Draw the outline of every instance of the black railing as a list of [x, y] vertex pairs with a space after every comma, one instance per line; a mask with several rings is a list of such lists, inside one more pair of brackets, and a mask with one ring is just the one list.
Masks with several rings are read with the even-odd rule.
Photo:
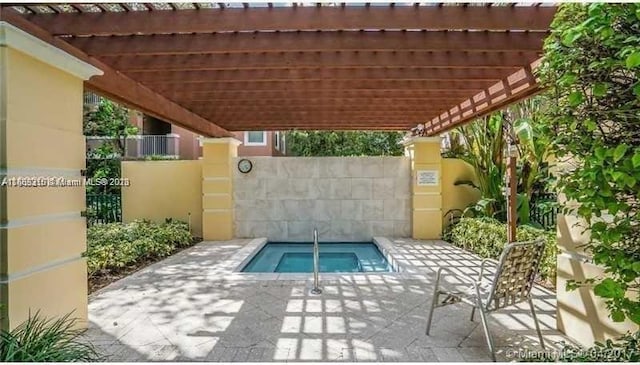
[[86, 201], [87, 211], [86, 216], [88, 225], [110, 223], [122, 221], [122, 211], [121, 198], [120, 194], [86, 194]]
[[531, 198], [530, 211], [531, 220], [541, 225], [546, 229], [555, 229], [557, 221], [557, 216], [560, 209], [557, 203], [557, 196], [552, 193], [533, 194]]

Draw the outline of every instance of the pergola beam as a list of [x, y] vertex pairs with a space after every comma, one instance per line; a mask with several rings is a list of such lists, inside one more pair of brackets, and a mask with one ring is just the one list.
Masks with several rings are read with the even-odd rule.
[[419, 116], [426, 119], [448, 108], [452, 104], [433, 104], [425, 106], [406, 105], [370, 108], [359, 106], [315, 106], [271, 108], [258, 108], [244, 109], [238, 112], [238, 107], [213, 106], [209, 107], [200, 106], [191, 108], [196, 112], [210, 117], [214, 115], [245, 116], [251, 113], [260, 114], [262, 117], [267, 118], [272, 115], [290, 115], [329, 114], [338, 116], [348, 114], [362, 114], [367, 113], [372, 116], [383, 115], [388, 115]]
[[205, 9], [172, 11], [87, 13], [80, 16], [74, 13], [56, 14], [40, 14], [30, 15], [28, 19], [55, 35], [118, 35], [172, 33], [203, 33], [237, 31], [272, 30], [285, 31], [310, 30], [410, 29], [421, 29], [426, 28], [434, 30], [463, 29], [498, 30], [514, 29], [536, 31], [546, 31], [555, 13], [556, 7], [368, 7], [276, 7], [278, 8], [227, 9]]
[[21, 15], [12, 9], [2, 8], [0, 14], [0, 21], [5, 21], [40, 39], [45, 42], [97, 67], [105, 73], [101, 76], [95, 76], [84, 83], [86, 87], [108, 97], [137, 109], [150, 115], [176, 124], [187, 129], [206, 136], [228, 136], [229, 132], [207, 120], [137, 82], [98, 60], [87, 55], [63, 41], [52, 36], [44, 30], [29, 22]]
[[274, 101], [286, 99], [290, 102], [299, 102], [307, 100], [325, 100], [364, 99], [366, 100], [387, 98], [392, 99], [407, 99], [438, 100], [442, 99], [453, 100], [462, 100], [469, 96], [469, 90], [416, 90], [394, 89], [333, 89], [328, 90], [285, 91], [269, 90], [249, 90], [198, 92], [184, 92], [176, 91], [164, 93], [167, 97], [180, 103], [189, 101], [218, 102], [236, 101], [240, 100], [244, 103], [247, 99], [251, 102], [258, 101]]
[[183, 104], [191, 109], [196, 108], [207, 108], [212, 110], [229, 109], [235, 109], [240, 111], [265, 110], [263, 111], [276, 110], [298, 110], [306, 108], [324, 108], [329, 110], [332, 108], [356, 108], [362, 110], [371, 110], [395, 108], [400, 110], [408, 108], [413, 108], [421, 110], [433, 109], [433, 106], [442, 107], [446, 108], [462, 100], [461, 98], [453, 99], [391, 99], [380, 98], [376, 99], [362, 99], [334, 100], [330, 99], [318, 100], [291, 100], [287, 99], [283, 101], [271, 100], [267, 102], [261, 102], [257, 100], [217, 101], [214, 100], [208, 101], [186, 102]]
[[154, 73], [145, 72], [139, 73], [126, 73], [141, 82], [166, 83], [197, 83], [214, 81], [219, 82], [260, 82], [284, 80], [296, 81], [305, 80], [316, 80], [320, 81], [337, 80], [464, 80], [498, 81], [518, 69], [499, 69], [487, 68], [483, 69], [413, 68], [345, 69], [331, 69], [323, 68], [321, 69], [271, 70], [205, 71], [166, 71]]
[[356, 80], [334, 81], [313, 81], [303, 80], [294, 82], [280, 80], [282, 81], [228, 83], [211, 81], [199, 83], [189, 83], [182, 85], [148, 82], [144, 84], [153, 86], [154, 90], [161, 92], [203, 92], [226, 91], [245, 91], [249, 90], [260, 91], [306, 91], [313, 90], [319, 92], [330, 92], [344, 89], [357, 90], [387, 90], [391, 89], [400, 90], [443, 90], [447, 91], [464, 90], [480, 91], [486, 88], [488, 83], [484, 81], [443, 81], [415, 80]]
[[[382, 110], [378, 111], [359, 110], [353, 111], [331, 111], [323, 108], [323, 110], [281, 111], [268, 111], [260, 112], [260, 119], [265, 120], [277, 120], [283, 118], [296, 118], [301, 117], [305, 118], [312, 117], [332, 117], [339, 121], [342, 118], [346, 119], [353, 117], [366, 119], [385, 118], [401, 119], [414, 118], [426, 119], [436, 113], [438, 113], [437, 109], [433, 109], [426, 111], [413, 111], [409, 110], [399, 111], [386, 111]], [[240, 112], [236, 111], [220, 112], [216, 112], [212, 111], [208, 113], [204, 109], [202, 113], [213, 120], [233, 118], [246, 119], [256, 115], [254, 111]]]
[[265, 122], [253, 119], [240, 121], [231, 121], [225, 126], [231, 131], [275, 131], [301, 129], [304, 130], [373, 130], [405, 131], [415, 125], [416, 121], [407, 119], [401, 120], [379, 119], [372, 118], [364, 120], [345, 119], [337, 120], [319, 119], [309, 120], [305, 119], [297, 121], [290, 120], [285, 122], [283, 121], [269, 121]]
[[189, 35], [183, 34], [171, 35], [161, 34], [148, 36], [96, 37], [69, 38], [68, 42], [92, 56], [147, 55], [212, 54], [221, 53], [306, 52], [373, 51], [393, 50], [400, 51], [465, 51], [510, 52], [539, 51], [548, 32], [423, 32], [419, 31], [395, 32], [349, 32], [310, 32], [201, 34]]
[[312, 127], [305, 128], [307, 127], [300, 128], [299, 126], [289, 125], [278, 125], [274, 128], [270, 125], [258, 125], [250, 124], [242, 126], [233, 126], [235, 127], [228, 130], [233, 131], [272, 131], [295, 130], [329, 130], [333, 131], [337, 130], [348, 131], [366, 131], [374, 129], [380, 131], [404, 131], [411, 127], [411, 124], [389, 125], [386, 121], [381, 121], [378, 123], [367, 122], [361, 123], [352, 123], [345, 121], [344, 123], [336, 124], [316, 124]]
[[[245, 109], [270, 107], [277, 108], [281, 107], [290, 108], [295, 108], [311, 106], [331, 106], [354, 105], [360, 105], [364, 107], [373, 107], [391, 105], [409, 105], [424, 106], [430, 103], [445, 104], [451, 105], [457, 101], [463, 100], [463, 97], [442, 97], [422, 98], [410, 97], [402, 98], [387, 96], [381, 97], [349, 97], [295, 98], [291, 97], [279, 98], [235, 98], [215, 99], [211, 98], [198, 100], [190, 100], [181, 102], [185, 105], [190, 106], [218, 106], [237, 107], [241, 106]], [[376, 103], [372, 106], [368, 103]], [[284, 98], [286, 103], [282, 103]]]
[[257, 118], [253, 117], [245, 118], [226, 119], [222, 118], [217, 121], [223, 124], [231, 130], [239, 130], [233, 128], [240, 125], [244, 128], [249, 128], [253, 125], [258, 128], [266, 128], [273, 125], [273, 127], [266, 130], [271, 130], [295, 128], [312, 128], [316, 125], [308, 125], [305, 123], [314, 123], [320, 125], [340, 125], [344, 123], [352, 123], [358, 125], [364, 125], [368, 123], [380, 124], [385, 123], [391, 126], [401, 126], [410, 127], [416, 124], [416, 117], [407, 117], [403, 118], [395, 116], [358, 117], [356, 116], [344, 116], [338, 119], [333, 116], [295, 117], [299, 119], [288, 118], [268, 119]]
[[106, 57], [102, 59], [114, 68], [134, 72], [205, 70], [279, 69], [291, 69], [324, 67], [335, 68], [417, 67], [432, 68], [440, 67], [445, 68], [507, 68], [520, 67], [539, 57], [537, 52], [474, 52], [460, 51], [456, 52], [372, 51], [341, 51], [328, 53], [305, 52], [299, 53], [273, 53], [181, 55], [129, 56]]

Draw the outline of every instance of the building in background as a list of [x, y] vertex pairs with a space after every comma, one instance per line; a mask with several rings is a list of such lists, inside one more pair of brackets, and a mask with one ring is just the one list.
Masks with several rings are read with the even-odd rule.
[[[125, 158], [131, 159], [158, 158], [192, 160], [200, 158], [202, 154], [202, 149], [199, 142], [201, 136], [188, 130], [135, 110], [130, 110], [129, 117], [130, 123], [138, 128], [138, 135], [128, 137], [125, 149]], [[286, 145], [285, 134], [278, 131], [247, 131], [245, 132], [233, 132], [233, 136], [243, 143], [238, 149], [238, 156], [281, 156], [286, 155]], [[88, 92], [84, 95], [84, 106], [90, 109], [98, 106], [102, 98], [95, 94]], [[86, 136], [88, 150], [98, 146], [109, 137], [95, 136]]]
[[238, 156], [282, 156], [286, 155], [286, 140], [284, 132], [274, 131], [246, 131], [242, 132], [233, 132], [233, 137], [243, 142], [238, 148]]

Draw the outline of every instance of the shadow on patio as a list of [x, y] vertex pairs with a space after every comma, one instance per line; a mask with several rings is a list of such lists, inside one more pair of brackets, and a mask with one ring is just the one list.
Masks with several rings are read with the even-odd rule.
[[[338, 276], [322, 281], [324, 291], [321, 296], [309, 295], [311, 281], [258, 280], [255, 275], [244, 276], [232, 273], [236, 262], [232, 256], [250, 240], [240, 240], [201, 244], [142, 270], [92, 295], [89, 307], [91, 324], [88, 335], [112, 361], [176, 360], [237, 361], [490, 361], [479, 320], [469, 322], [470, 307], [461, 305], [450, 306], [436, 311], [431, 337], [424, 334], [428, 306], [430, 302], [435, 271], [440, 266], [448, 266], [475, 276], [480, 261], [476, 256], [442, 242], [422, 242], [404, 239], [394, 241], [396, 250], [393, 254], [405, 271], [402, 275], [367, 274]], [[499, 352], [499, 359], [506, 359], [510, 349], [540, 350], [530, 313], [526, 305], [491, 315], [490, 323]], [[552, 347], [565, 338], [555, 330], [555, 293], [536, 287], [535, 302], [547, 344]]]

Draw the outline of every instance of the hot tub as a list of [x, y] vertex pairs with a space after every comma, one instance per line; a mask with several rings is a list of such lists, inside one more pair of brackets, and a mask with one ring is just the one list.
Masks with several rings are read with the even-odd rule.
[[[319, 244], [319, 265], [320, 272], [329, 273], [385, 272], [393, 272], [394, 270], [380, 250], [374, 242], [324, 242]], [[308, 273], [313, 272], [313, 243], [309, 242], [292, 243], [288, 242], [267, 242], [251, 259], [243, 268], [242, 272], [265, 273]]]

